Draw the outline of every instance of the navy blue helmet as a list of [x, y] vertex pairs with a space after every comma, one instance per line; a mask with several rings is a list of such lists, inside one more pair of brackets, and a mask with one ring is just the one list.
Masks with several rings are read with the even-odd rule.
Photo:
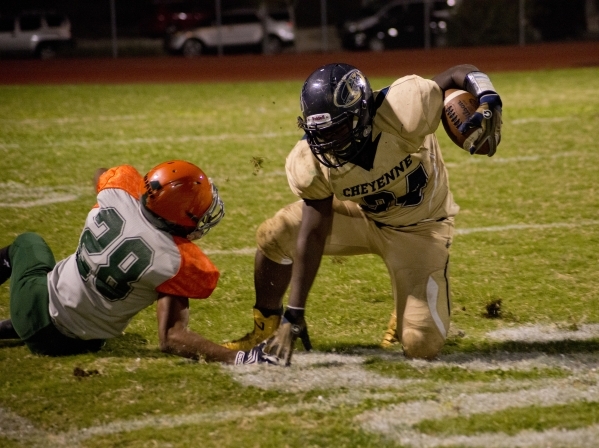
[[298, 117], [298, 125], [306, 132], [307, 140], [312, 152], [323, 165], [333, 168], [337, 168], [355, 159], [362, 150], [366, 147], [372, 131], [371, 125], [373, 113], [373, 94], [369, 82], [362, 72], [349, 64], [336, 63], [323, 66], [312, 73], [305, 82], [301, 91], [300, 102], [303, 117]]

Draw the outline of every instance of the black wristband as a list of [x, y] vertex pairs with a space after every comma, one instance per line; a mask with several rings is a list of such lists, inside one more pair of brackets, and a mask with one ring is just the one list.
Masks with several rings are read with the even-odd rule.
[[284, 316], [290, 323], [295, 324], [304, 320], [305, 310], [303, 309], [294, 308], [290, 308], [288, 307], [285, 311]]

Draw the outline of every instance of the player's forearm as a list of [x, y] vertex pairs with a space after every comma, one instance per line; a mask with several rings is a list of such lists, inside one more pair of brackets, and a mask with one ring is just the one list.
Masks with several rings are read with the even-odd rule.
[[172, 354], [192, 359], [198, 359], [203, 358], [209, 361], [214, 361], [228, 363], [234, 363], [236, 352], [227, 349], [209, 340], [194, 332], [187, 329], [171, 328], [167, 333], [165, 338], [161, 338], [160, 347], [163, 352]]
[[290, 296], [288, 304], [293, 307], [300, 308], [305, 308], [309, 291], [319, 268], [327, 237], [332, 225], [333, 215], [332, 205], [333, 196], [322, 200], [304, 200], [302, 211], [302, 222], [296, 244], [296, 255], [293, 266]]
[[309, 234], [302, 238], [301, 234], [298, 240], [298, 248], [295, 260], [294, 260], [290, 294], [288, 304], [293, 307], [300, 308], [305, 308], [309, 292], [317, 274], [323, 254], [326, 236], [315, 234]]
[[309, 291], [313, 283], [319, 268], [327, 237], [332, 225], [333, 214], [332, 209], [333, 196], [322, 200], [305, 200], [302, 211], [302, 222], [296, 245], [296, 256], [294, 260], [291, 282], [291, 287], [288, 305], [297, 308], [305, 308]]
[[478, 71], [476, 66], [468, 64], [461, 64], [453, 67], [435, 76], [433, 79], [440, 87], [443, 91], [454, 88], [455, 89], [463, 89], [466, 76], [473, 71]]

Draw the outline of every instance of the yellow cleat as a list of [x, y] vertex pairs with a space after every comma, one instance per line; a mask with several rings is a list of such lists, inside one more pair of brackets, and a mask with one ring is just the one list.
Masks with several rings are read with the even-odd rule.
[[267, 318], [263, 316], [261, 312], [255, 308], [253, 309], [254, 321], [254, 328], [252, 332], [247, 334], [239, 339], [223, 343], [223, 346], [231, 350], [235, 350], [248, 351], [274, 334], [279, 326], [281, 319], [281, 315], [273, 315]]
[[399, 339], [397, 333], [397, 317], [395, 312], [393, 312], [390, 319], [387, 329], [383, 337], [381, 344], [380, 344], [382, 348], [390, 348], [395, 345], [399, 343]]

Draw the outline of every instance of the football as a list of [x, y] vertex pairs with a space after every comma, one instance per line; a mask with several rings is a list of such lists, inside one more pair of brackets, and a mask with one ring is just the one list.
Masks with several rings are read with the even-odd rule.
[[[442, 120], [443, 126], [447, 134], [454, 143], [461, 148], [463, 148], [463, 144], [466, 139], [474, 130], [471, 130], [462, 135], [458, 129], [459, 126], [473, 115], [478, 106], [478, 102], [476, 98], [467, 91], [455, 89], [449, 89], [445, 92], [444, 103], [444, 107], [442, 115]], [[475, 154], [487, 155], [489, 151], [489, 145], [487, 141]]]

